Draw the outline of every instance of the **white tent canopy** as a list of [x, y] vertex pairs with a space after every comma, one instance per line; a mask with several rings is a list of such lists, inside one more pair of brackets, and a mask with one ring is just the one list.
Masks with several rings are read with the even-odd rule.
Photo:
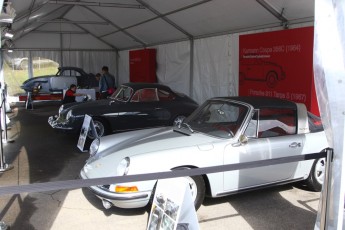
[[266, 31], [313, 25], [314, 5], [314, 0], [246, 0], [242, 1], [232, 0], [181, 0], [167, 1], [157, 0], [77, 1], [33, 0], [28, 1], [18, 0], [11, 0], [11, 4], [17, 14], [12, 25], [14, 50], [10, 57], [20, 57], [23, 53], [17, 51], [41, 52], [39, 56], [50, 58], [56, 61], [61, 65], [77, 66], [83, 68], [88, 72], [97, 73], [103, 65], [109, 65], [110, 71], [116, 75], [117, 84], [129, 81], [129, 50], [148, 47], [157, 49], [157, 73], [158, 81], [165, 84], [178, 91], [188, 94], [200, 103], [210, 97], [217, 96], [238, 95], [238, 35], [244, 33]]
[[10, 0], [17, 14], [11, 29], [15, 32], [14, 43], [16, 48], [21, 49], [95, 49], [100, 50], [104, 49], [121, 50], [152, 46], [159, 44], [199, 38], [203, 37], [234, 33], [259, 29], [286, 26], [298, 23], [313, 22], [314, 18], [314, 0], [308, 0], [217, 0], [176, 0], [172, 1], [160, 0], [118, 0], [114, 1], [104, 0], [85, 0], [81, 1], [51, 0]]

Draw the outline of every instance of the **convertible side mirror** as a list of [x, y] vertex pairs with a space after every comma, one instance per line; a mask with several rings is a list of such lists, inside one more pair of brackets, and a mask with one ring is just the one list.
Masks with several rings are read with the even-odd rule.
[[236, 143], [232, 144], [233, 147], [239, 147], [239, 146], [247, 144], [248, 140], [248, 137], [246, 135], [242, 134], [241, 134], [239, 138], [239, 141]]

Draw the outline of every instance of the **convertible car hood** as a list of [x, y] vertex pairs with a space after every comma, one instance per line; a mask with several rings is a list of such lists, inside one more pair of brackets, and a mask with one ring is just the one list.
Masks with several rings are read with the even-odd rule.
[[88, 159], [86, 164], [83, 169], [88, 178], [92, 178], [114, 176], [116, 171], [116, 167], [123, 158], [152, 154], [163, 154], [167, 151], [178, 151], [179, 148], [189, 148], [193, 151], [208, 151], [213, 149], [213, 142], [219, 140], [199, 133], [194, 133], [191, 135], [187, 135], [179, 132], [175, 132], [172, 127], [167, 127], [163, 128], [156, 128], [111, 135], [107, 136], [101, 138], [98, 153], [93, 157]]
[[206, 146], [212, 146], [212, 141], [219, 140], [203, 134], [195, 133], [191, 135], [175, 132], [172, 127], [165, 127], [163, 128], [157, 128], [134, 131], [111, 135], [102, 137], [100, 141], [101, 143], [98, 153], [94, 158], [90, 158], [89, 162], [112, 155], [115, 155], [120, 158], [128, 157], [140, 154], [150, 153], [154, 152], [195, 146], [202, 150]]

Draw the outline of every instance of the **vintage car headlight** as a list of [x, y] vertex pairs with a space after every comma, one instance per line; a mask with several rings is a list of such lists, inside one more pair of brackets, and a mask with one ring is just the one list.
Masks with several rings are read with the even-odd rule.
[[66, 118], [66, 120], [70, 120], [69, 119], [73, 114], [72, 115], [72, 110], [71, 110], [67, 113]]
[[117, 176], [120, 176], [127, 175], [130, 163], [130, 158], [128, 157], [126, 157], [123, 159], [122, 160], [117, 167]]
[[59, 116], [64, 107], [64, 105], [61, 105], [58, 111]]
[[97, 138], [95, 139], [94, 139], [90, 146], [89, 153], [90, 153], [90, 157], [94, 156], [97, 152], [100, 144], [100, 140], [101, 139]]

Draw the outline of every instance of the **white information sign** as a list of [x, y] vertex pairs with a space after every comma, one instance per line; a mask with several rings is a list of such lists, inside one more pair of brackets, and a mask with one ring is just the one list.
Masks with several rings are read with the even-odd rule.
[[89, 131], [90, 131], [94, 134], [92, 135], [97, 137], [97, 135], [93, 122], [92, 117], [86, 114], [84, 118], [84, 121], [81, 130], [80, 135], [78, 141], [77, 147], [83, 152], [84, 152], [88, 151], [84, 149], [85, 147], [85, 143], [88, 136]]
[[187, 179], [183, 178], [173, 178], [169, 179], [159, 180], [157, 184], [156, 191], [154, 196], [149, 219], [147, 227], [147, 230], [200, 230], [195, 209], [188, 183]]

